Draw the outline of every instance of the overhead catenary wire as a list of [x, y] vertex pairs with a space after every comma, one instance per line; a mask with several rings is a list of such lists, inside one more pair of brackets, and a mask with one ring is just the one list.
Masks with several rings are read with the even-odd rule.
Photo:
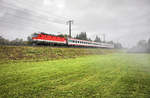
[[[19, 28], [20, 24], [21, 25], [27, 26], [27, 25], [32, 23], [33, 24], [33, 25], [32, 26], [33, 29], [38, 29], [42, 27], [39, 25], [47, 25], [51, 23], [65, 24], [62, 22], [58, 21], [58, 19], [51, 19], [53, 18], [45, 15], [44, 17], [44, 14], [36, 14], [35, 12], [26, 10], [21, 10], [21, 14], [22, 13], [26, 15], [19, 15], [19, 14], [17, 15], [16, 13], [12, 13], [8, 11], [7, 13], [6, 11], [6, 15], [11, 16], [9, 17], [4, 17], [4, 19], [2, 18], [0, 18], [1, 25], [2, 23], [5, 24], [11, 24], [11, 26], [18, 28]], [[0, 7], [4, 6], [2, 7], [7, 7], [7, 10], [15, 10], [20, 11], [20, 9], [14, 8], [16, 7], [3, 5]], [[17, 17], [13, 20], [9, 20], [10, 17]], [[28, 14], [33, 16], [31, 17], [25, 14]], [[15, 22], [18, 21], [19, 19], [20, 23]], [[33, 23], [35, 23], [34, 25]]]
[[[19, 6], [20, 7], [21, 7], [25, 9], [26, 8], [22, 7], [23, 6], [28, 5], [28, 7], [32, 6], [31, 7], [36, 9], [36, 12], [38, 9], [38, 11], [50, 14], [51, 15], [58, 18], [63, 18], [69, 20], [67, 19], [71, 19], [69, 17], [65, 16], [60, 16], [52, 14], [51, 14], [46, 10], [41, 9], [41, 7], [37, 6], [39, 7], [36, 7], [32, 4], [36, 2], [29, 1], [31, 2], [26, 2], [26, 5], [25, 3], [24, 5], [25, 1], [22, 5], [22, 1], [18, 0], [18, 1], [13, 0], [12, 2], [18, 3], [16, 4], [21, 6]], [[13, 5], [11, 3], [7, 2], [7, 4]], [[35, 10], [29, 9], [33, 11]], [[42, 5], [42, 4], [41, 3], [41, 5]]]
[[[36, 22], [36, 24], [40, 23], [44, 24], [48, 24], [52, 22], [55, 23], [63, 24], [64, 23], [57, 22], [57, 21], [44, 18], [43, 18], [39, 20], [37, 20], [41, 17], [31, 17], [27, 18], [26, 16], [22, 16], [11, 13], [6, 13], [6, 15], [10, 15], [12, 17], [16, 17], [13, 19], [18, 19], [19, 21], [19, 19], [25, 22]], [[1, 18], [0, 21], [9, 21], [10, 17], [3, 17], [5, 18]], [[10, 21], [14, 21], [16, 20], [12, 20]]]
[[[23, 13], [23, 14], [27, 14], [27, 13], [29, 14], [32, 15], [33, 18], [38, 18], [38, 19], [43, 20], [43, 19], [46, 19], [46, 21], [48, 21], [48, 22], [53, 22], [53, 23], [64, 24], [65, 22], [64, 23], [60, 21], [58, 19], [54, 19], [55, 18], [49, 17], [49, 16], [45, 16], [43, 14], [40, 15], [35, 13], [35, 12], [33, 13], [27, 10], [21, 10], [21, 13]], [[23, 17], [25, 20], [27, 17], [24, 17], [24, 16], [17, 15], [15, 13], [13, 14], [14, 13], [6, 12], [6, 14], [12, 15], [17, 17], [18, 16], [18, 17]], [[16, 9], [12, 7], [8, 7], [9, 9], [11, 9], [11, 10], [17, 10], [20, 11], [19, 9]], [[31, 17], [27, 15], [28, 17]], [[33, 19], [34, 20], [34, 19]]]
[[[18, 8], [20, 8], [24, 9], [20, 11], [29, 13], [30, 11], [31, 15], [33, 12], [33, 15], [36, 14], [44, 16], [51, 18], [54, 18], [58, 20], [64, 20], [65, 21], [69, 19], [70, 18], [59, 16], [58, 16], [51, 14], [47, 11], [39, 9], [40, 8], [36, 8], [35, 7], [36, 11], [34, 10], [25, 8], [20, 6], [18, 7], [13, 5], [9, 3], [4, 3], [6, 4], [1, 4], [1, 6], [12, 9], [17, 10], [21, 10]], [[32, 7], [33, 7], [33, 6], [32, 5]]]

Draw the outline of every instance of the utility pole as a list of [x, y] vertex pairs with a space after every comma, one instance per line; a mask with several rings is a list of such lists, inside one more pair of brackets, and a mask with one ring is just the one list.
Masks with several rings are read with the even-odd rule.
[[69, 36], [71, 39], [71, 24], [73, 24], [73, 20], [69, 20], [68, 22], [67, 20], [67, 24], [69, 24]]
[[105, 34], [103, 34], [104, 42], [105, 44]]
[[105, 38], [107, 36], [105, 34], [101, 34], [104, 44], [106, 40]]

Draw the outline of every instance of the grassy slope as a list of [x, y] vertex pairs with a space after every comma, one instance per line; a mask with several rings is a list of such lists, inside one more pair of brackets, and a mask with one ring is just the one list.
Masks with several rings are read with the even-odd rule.
[[91, 97], [116, 98], [150, 98], [150, 55], [142, 54], [112, 54], [110, 55], [98, 55], [85, 57], [81, 57], [73, 59], [56, 60], [52, 61], [30, 62], [23, 62], [19, 61], [18, 63], [13, 62], [11, 63], [5, 63], [0, 65], [0, 97], [25, 97], [29, 98], [38, 97], [66, 97], [70, 98], [71, 97]]
[[96, 48], [91, 49], [87, 48], [88, 49], [84, 48], [64, 48], [60, 47], [62, 48], [52, 47], [37, 47], [21, 46], [16, 47], [14, 46], [0, 46], [0, 63], [3, 63], [13, 61], [19, 60], [26, 61], [36, 61], [34, 60], [38, 61], [58, 59], [67, 58], [73, 58], [85, 55], [98, 54], [103, 54], [115, 52], [115, 50], [105, 49], [94, 49]]

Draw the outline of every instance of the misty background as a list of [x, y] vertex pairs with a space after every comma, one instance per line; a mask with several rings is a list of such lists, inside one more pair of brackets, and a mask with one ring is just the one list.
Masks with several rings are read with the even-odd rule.
[[135, 45], [140, 40], [148, 40], [150, 37], [150, 27], [149, 29], [150, 21], [150, 0], [93, 0], [38, 0], [0, 0], [0, 36], [1, 36], [10, 40], [13, 40], [17, 38], [22, 38], [26, 40], [28, 36], [35, 32], [39, 31], [44, 32], [51, 34], [68, 34], [68, 25], [66, 25], [66, 22], [71, 19], [74, 20], [74, 24], [72, 26], [72, 36], [75, 36], [81, 32], [87, 32], [87, 36], [93, 39], [98, 35], [102, 38], [102, 35], [105, 34], [107, 41], [113, 40], [115, 42], [120, 42], [125, 47], [131, 47]]

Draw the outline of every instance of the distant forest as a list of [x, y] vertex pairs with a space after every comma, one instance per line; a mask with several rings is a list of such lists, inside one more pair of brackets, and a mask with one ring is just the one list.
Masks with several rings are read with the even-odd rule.
[[137, 45], [128, 50], [128, 52], [135, 53], [150, 53], [150, 37], [149, 40], [140, 40], [137, 44]]
[[[19, 46], [23, 46], [21, 45], [26, 46], [32, 46], [32, 36], [36, 34], [39, 34], [37, 33], [33, 33], [32, 35], [27, 37], [27, 41], [22, 40], [24, 39], [16, 38], [16, 39], [11, 41], [2, 37], [1, 35], [0, 37], [0, 45], [8, 45]], [[96, 35], [95, 39], [93, 40], [90, 39], [92, 38], [88, 38], [86, 32], [80, 32], [82, 33], [78, 34], [74, 37], [72, 38], [78, 39], [91, 41], [103, 43], [107, 43], [114, 44], [115, 48], [119, 49], [122, 48], [123, 48], [121, 44], [122, 43], [115, 43], [112, 41], [106, 41], [102, 40], [99, 36]], [[55, 35], [53, 36], [67, 37], [69, 36], [65, 34], [66, 35], [60, 34], [59, 35]], [[42, 33], [46, 34], [47, 33], [41, 32]]]

